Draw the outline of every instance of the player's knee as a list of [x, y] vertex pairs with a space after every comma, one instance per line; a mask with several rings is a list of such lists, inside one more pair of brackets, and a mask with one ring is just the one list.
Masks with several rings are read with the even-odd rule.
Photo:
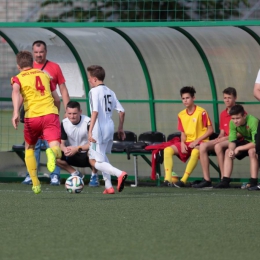
[[207, 152], [208, 148], [208, 147], [207, 143], [201, 143], [199, 148], [200, 152]]
[[216, 154], [220, 153], [222, 150], [221, 146], [218, 144], [217, 143], [214, 147], [214, 150]]
[[164, 158], [167, 157], [172, 157], [173, 154], [174, 156], [174, 151], [172, 147], [166, 147], [164, 150]]
[[225, 155], [225, 156], [229, 156], [230, 151], [229, 147], [227, 150], [226, 148]]
[[253, 149], [249, 149], [248, 152], [249, 157], [252, 158], [256, 158], [256, 152], [254, 148]]
[[25, 149], [25, 161], [26, 161], [31, 158], [34, 157], [34, 150], [32, 149]]
[[191, 153], [191, 156], [197, 158], [199, 157], [199, 149], [193, 149]]

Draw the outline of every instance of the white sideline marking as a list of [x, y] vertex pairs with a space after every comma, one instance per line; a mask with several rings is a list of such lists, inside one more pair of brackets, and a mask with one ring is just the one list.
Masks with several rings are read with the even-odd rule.
[[[206, 192], [201, 191], [201, 193], [193, 194], [195, 193], [175, 193], [171, 192], [167, 193], [168, 192], [148, 193], [142, 193], [143, 196], [156, 196], [160, 197], [163, 193], [164, 196], [166, 194], [170, 196], [212, 196], [231, 197], [259, 197], [259, 194], [258, 196], [253, 194], [254, 192], [249, 190], [250, 194], [222, 194], [217, 192], [209, 193], [210, 192], [204, 193]], [[0, 188], [0, 192], [19, 193], [32, 193], [33, 195], [33, 191], [31, 190], [1, 190]], [[42, 190], [42, 193], [64, 193], [70, 194], [65, 191], [67, 190], [62, 191], [58, 191]], [[96, 192], [89, 192], [85, 190], [80, 194], [102, 194], [102, 191]], [[134, 196], [136, 194], [131, 192], [132, 193], [121, 193], [123, 196], [123, 194], [128, 195], [130, 194]], [[136, 195], [140, 196], [140, 195], [139, 191]], [[243, 191], [241, 190], [241, 192], [245, 192]]]
[[[1, 190], [0, 188], [0, 192], [18, 193], [32, 193], [33, 195], [33, 191], [31, 190]], [[54, 191], [42, 190], [41, 194], [42, 193], [65, 193], [69, 194], [70, 193], [66, 192], [66, 190], [62, 191]], [[87, 193], [95, 194], [93, 193], [98, 194], [103, 192], [99, 191], [101, 192], [87, 192], [85, 191], [80, 194], [89, 194]], [[72, 193], [71, 195], [73, 195]]]

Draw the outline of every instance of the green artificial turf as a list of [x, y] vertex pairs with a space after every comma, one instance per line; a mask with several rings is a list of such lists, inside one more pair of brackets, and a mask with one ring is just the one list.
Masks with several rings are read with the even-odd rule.
[[1, 207], [0, 230], [0, 260], [14, 260], [33, 259], [39, 260], [58, 259], [106, 259], [110, 260], [125, 259], [138, 259], [142, 260], [167, 259], [258, 259], [260, 234], [259, 230], [260, 208], [260, 192], [236, 189], [218, 190], [198, 190], [190, 188], [184, 188], [140, 187], [134, 188], [127, 186], [123, 192], [112, 195], [102, 195], [104, 187], [94, 188], [84, 187], [82, 194], [69, 194], [65, 191], [64, 186], [54, 187], [46, 184], [42, 185], [43, 192], [36, 196], [31, 190], [31, 186], [9, 183], [0, 184], [0, 203]]

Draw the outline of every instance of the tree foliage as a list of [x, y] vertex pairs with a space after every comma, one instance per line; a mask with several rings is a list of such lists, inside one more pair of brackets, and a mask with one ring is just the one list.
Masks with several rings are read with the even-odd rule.
[[151, 21], [155, 22], [162, 21], [178, 21], [215, 20], [213, 21], [219, 20], [238, 19], [241, 15], [241, 7], [249, 7], [249, 3], [248, 0], [198, 0], [200, 1], [182, 0], [154, 1], [148, 0], [139, 1], [127, 0], [116, 0], [108, 1], [104, 0], [90, 1], [79, 1], [57, 0], [47, 0], [42, 3], [42, 7], [56, 8], [57, 10], [56, 14], [52, 15], [42, 12], [38, 21], [45, 22], [65, 22], [69, 21], [76, 22], [106, 22], [110, 21], [119, 22], [134, 22]]

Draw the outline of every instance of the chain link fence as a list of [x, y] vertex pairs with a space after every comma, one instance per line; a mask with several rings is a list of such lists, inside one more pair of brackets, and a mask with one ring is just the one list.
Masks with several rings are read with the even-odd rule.
[[28, 0], [1, 0], [0, 22], [92, 22], [154, 22], [177, 21], [214, 21], [259, 20], [260, 16], [260, 1], [256, 0], [199, 0], [195, 1], [185, 0], [152, 1], [116, 0], [109, 1], [103, 0], [94, 1], [78, 0], [38, 0], [34, 1]]

